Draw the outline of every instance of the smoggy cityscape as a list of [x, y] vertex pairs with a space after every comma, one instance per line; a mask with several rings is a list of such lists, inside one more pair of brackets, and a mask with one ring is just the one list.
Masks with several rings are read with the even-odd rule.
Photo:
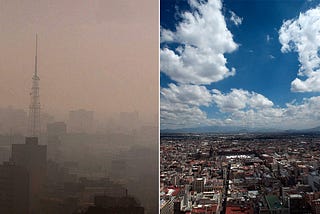
[[43, 114], [41, 118], [42, 126], [39, 138], [28, 137], [24, 135], [28, 122], [27, 115], [22, 109], [1, 108], [0, 162], [0, 175], [1, 179], [0, 188], [0, 213], [30, 213], [56, 213], [95, 213], [97, 203], [103, 204], [112, 213], [127, 213], [128, 209], [132, 210], [136, 209], [136, 213], [153, 213], [157, 212], [158, 167], [157, 128], [154, 124], [140, 123], [138, 112], [120, 112], [117, 119], [109, 122], [110, 127], [95, 128], [94, 112], [82, 109], [70, 111], [68, 121], [56, 121], [47, 114]]
[[155, 115], [154, 121], [147, 123], [140, 120], [138, 112], [121, 112], [114, 118], [99, 124], [94, 115], [94, 111], [82, 109], [70, 111], [68, 119], [64, 121], [55, 121], [54, 116], [41, 112], [40, 95], [40, 79], [38, 74], [37, 51], [37, 36], [36, 39], [35, 71], [32, 77], [32, 84], [30, 98], [29, 112], [27, 113], [22, 109], [10, 107], [0, 109], [0, 195], [0, 212], [17, 214], [28, 213], [140, 213], [157, 213], [157, 179], [158, 175], [157, 166], [157, 120]]
[[[148, 214], [157, 213], [159, 209], [158, 190], [158, 62], [158, 10], [157, 3], [148, 0], [126, 1], [103, 1], [99, 0], [76, 2], [67, 0], [47, 1], [30, 0], [26, 1], [13, 0], [0, 2], [0, 25], [2, 32], [0, 43], [0, 77], [0, 214], [66, 214], [127, 213]], [[136, 13], [137, 9], [143, 9], [145, 13]]]
[[65, 121], [55, 121], [54, 117], [41, 111], [40, 86], [40, 79], [38, 71], [38, 40], [36, 35], [35, 68], [32, 77], [32, 85], [30, 95], [29, 113], [21, 109], [10, 107], [0, 109], [0, 213], [24, 214], [33, 213], [72, 213], [76, 214], [103, 213], [157, 213], [157, 197], [158, 158], [157, 141], [158, 136], [157, 119], [156, 115], [152, 122], [147, 123], [140, 120], [138, 112], [121, 112], [114, 118], [99, 124], [94, 115], [94, 111], [82, 109], [69, 111], [69, 118]]

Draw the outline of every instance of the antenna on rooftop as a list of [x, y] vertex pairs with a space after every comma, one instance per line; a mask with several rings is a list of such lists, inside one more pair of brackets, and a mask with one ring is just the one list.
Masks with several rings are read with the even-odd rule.
[[35, 61], [35, 67], [34, 74], [32, 78], [32, 86], [30, 96], [29, 114], [28, 135], [32, 137], [39, 137], [40, 135], [40, 108], [39, 83], [40, 79], [38, 75], [38, 66], [37, 57], [38, 41], [38, 37], [36, 33], [36, 40]]

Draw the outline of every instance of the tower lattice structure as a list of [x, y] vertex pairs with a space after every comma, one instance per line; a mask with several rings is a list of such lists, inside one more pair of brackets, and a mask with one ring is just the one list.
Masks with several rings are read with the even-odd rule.
[[31, 102], [30, 100], [29, 111], [29, 118], [28, 131], [29, 136], [34, 137], [39, 137], [40, 135], [40, 106], [39, 85], [40, 79], [38, 75], [37, 55], [38, 43], [38, 39], [36, 34], [36, 45], [35, 64], [35, 69], [34, 74], [32, 78], [32, 86], [30, 96]]

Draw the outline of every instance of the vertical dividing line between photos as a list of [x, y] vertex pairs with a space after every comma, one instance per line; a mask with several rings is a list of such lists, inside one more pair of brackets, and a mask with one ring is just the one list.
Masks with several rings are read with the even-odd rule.
[[161, 115], [160, 114], [160, 107], [161, 103], [160, 94], [160, 62], [161, 64], [160, 57], [160, 0], [158, 0], [158, 39], [158, 178], [157, 176], [158, 184], [158, 213], [160, 213], [160, 164], [161, 166], [160, 157], [160, 119]]

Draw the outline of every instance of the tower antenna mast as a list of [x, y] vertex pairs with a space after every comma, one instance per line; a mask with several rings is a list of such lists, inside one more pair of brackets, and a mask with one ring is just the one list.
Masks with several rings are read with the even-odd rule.
[[35, 76], [37, 76], [37, 71], [38, 73], [37, 68], [37, 56], [38, 42], [38, 37], [36, 33], [36, 48], [35, 61]]
[[29, 111], [29, 115], [28, 134], [32, 137], [39, 137], [40, 135], [40, 102], [39, 89], [40, 89], [39, 85], [40, 79], [38, 75], [38, 64], [37, 57], [38, 41], [38, 37], [36, 33], [36, 43], [35, 62], [35, 67], [34, 74], [32, 78], [32, 86], [30, 96], [31, 101], [30, 102]]

